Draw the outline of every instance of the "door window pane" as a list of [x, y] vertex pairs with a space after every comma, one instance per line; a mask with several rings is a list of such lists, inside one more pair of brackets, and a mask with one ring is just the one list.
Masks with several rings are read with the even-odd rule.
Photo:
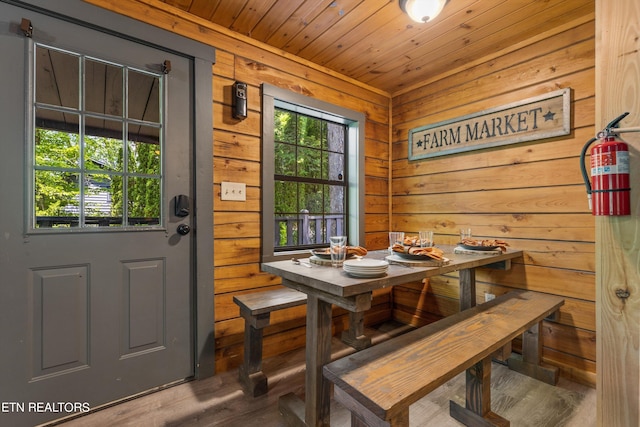
[[124, 71], [122, 67], [109, 64], [95, 60], [87, 59], [85, 62], [85, 110], [89, 112], [101, 113], [121, 117], [123, 116], [124, 106], [124, 94], [123, 87]]
[[91, 117], [86, 117], [85, 122], [86, 124], [85, 129], [100, 129], [100, 132], [86, 131], [84, 140], [85, 142], [84, 149], [84, 162], [86, 170], [101, 170], [122, 172], [124, 169], [122, 130], [122, 123], [118, 121], [99, 119]]
[[159, 129], [148, 126], [135, 126], [135, 132], [129, 132], [128, 145], [128, 171], [132, 173], [160, 175], [160, 158]]
[[[80, 137], [77, 123], [75, 124], [66, 124], [67, 131], [61, 130], [48, 129], [44, 127], [38, 127], [34, 135], [34, 149], [35, 153], [34, 162], [37, 167], [73, 169], [79, 168], [80, 164]], [[37, 114], [44, 110], [38, 110]], [[56, 115], [61, 118], [63, 115]]]
[[[77, 109], [79, 108], [80, 97], [79, 93], [80, 57], [70, 53], [47, 48], [39, 45], [36, 48], [36, 60], [37, 66], [35, 72], [37, 86], [36, 89], [36, 102], [49, 105]], [[64, 73], [64, 78], [61, 78], [60, 73]]]
[[38, 215], [39, 221], [42, 227], [55, 228], [77, 226], [78, 222], [80, 191], [79, 183], [80, 179], [79, 175], [74, 173], [43, 170], [36, 170], [34, 175], [35, 181], [35, 209]]
[[53, 228], [72, 227], [98, 229], [108, 229], [128, 227], [156, 227], [162, 224], [162, 124], [161, 120], [163, 75], [139, 70], [43, 45], [37, 44], [34, 59], [35, 94], [33, 108], [34, 125], [33, 168], [32, 228]]
[[128, 213], [129, 219], [134, 219], [135, 225], [144, 223], [144, 219], [152, 221], [160, 216], [158, 200], [160, 196], [160, 180], [155, 178], [131, 177], [128, 181]]
[[84, 183], [84, 209], [85, 225], [94, 227], [101, 226], [118, 225], [122, 223], [122, 215], [116, 215], [111, 206], [112, 197], [110, 189], [111, 187], [111, 180], [109, 175], [105, 174], [87, 174]]
[[159, 86], [160, 80], [158, 76], [140, 72], [129, 70], [128, 77], [128, 91], [130, 99], [145, 100], [146, 102], [129, 103], [128, 117], [132, 119], [141, 120], [158, 123], [160, 122], [160, 90]]

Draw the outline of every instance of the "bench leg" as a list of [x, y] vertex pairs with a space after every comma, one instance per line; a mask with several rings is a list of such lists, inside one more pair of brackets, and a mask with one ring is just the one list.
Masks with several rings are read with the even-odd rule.
[[466, 370], [466, 407], [464, 408], [455, 402], [450, 400], [450, 415], [455, 419], [467, 426], [480, 427], [510, 427], [510, 422], [491, 411], [491, 392], [490, 388], [491, 372], [491, 357], [487, 357], [481, 361], [477, 363], [472, 367]]
[[556, 385], [559, 378], [559, 370], [555, 367], [544, 367], [540, 365], [542, 358], [542, 342], [540, 334], [542, 327], [542, 322], [539, 322], [524, 332], [522, 339], [522, 359], [511, 357], [507, 360], [508, 367], [515, 371], [552, 385]]
[[[265, 394], [268, 390], [268, 383], [267, 378], [262, 371], [263, 330], [262, 324], [269, 324], [269, 315], [268, 313], [258, 320], [245, 318], [244, 345], [244, 353], [243, 364], [239, 370], [239, 380], [246, 394], [255, 397]], [[261, 327], [254, 327], [252, 323], [257, 323]]]
[[510, 342], [498, 350], [494, 352], [492, 358], [495, 360], [502, 362], [503, 364], [507, 362], [507, 360], [511, 357], [512, 351], [512, 343]]
[[351, 427], [409, 427], [409, 411], [408, 407], [400, 411], [397, 415], [390, 419], [385, 421], [380, 418], [363, 405], [337, 386], [334, 386], [334, 399], [351, 412]]
[[342, 332], [341, 339], [344, 343], [352, 347], [357, 350], [361, 350], [371, 346], [371, 338], [366, 336], [364, 333], [364, 312], [349, 312], [349, 329]]

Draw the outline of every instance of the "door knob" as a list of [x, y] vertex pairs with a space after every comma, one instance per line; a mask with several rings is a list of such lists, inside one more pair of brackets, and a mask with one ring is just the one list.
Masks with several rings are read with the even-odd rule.
[[177, 230], [178, 234], [183, 235], [183, 236], [188, 234], [189, 233], [191, 229], [189, 225], [185, 224], [180, 224], [177, 228]]

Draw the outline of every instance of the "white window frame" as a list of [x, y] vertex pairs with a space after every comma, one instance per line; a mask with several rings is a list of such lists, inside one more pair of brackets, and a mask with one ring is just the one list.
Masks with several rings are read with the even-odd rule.
[[364, 165], [365, 117], [364, 113], [348, 109], [267, 84], [262, 84], [262, 263], [289, 258], [292, 256], [309, 254], [305, 250], [275, 251], [274, 232], [275, 223], [274, 212], [274, 109], [278, 107], [310, 116], [328, 120], [346, 125], [348, 129], [345, 162], [347, 189], [347, 197], [346, 214], [349, 245], [364, 245], [364, 214], [365, 198]]

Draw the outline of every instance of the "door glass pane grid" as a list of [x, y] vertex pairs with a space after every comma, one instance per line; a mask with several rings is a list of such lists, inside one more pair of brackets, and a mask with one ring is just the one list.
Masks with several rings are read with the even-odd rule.
[[64, 229], [125, 230], [131, 228], [158, 228], [162, 223], [162, 183], [163, 75], [139, 70], [43, 45], [36, 44], [34, 59], [34, 127], [32, 201], [32, 229]]
[[280, 251], [327, 246], [330, 236], [338, 234], [346, 234], [346, 211], [345, 152], [347, 133], [347, 126], [276, 107], [274, 118], [274, 171], [274, 209], [275, 223], [274, 250]]

